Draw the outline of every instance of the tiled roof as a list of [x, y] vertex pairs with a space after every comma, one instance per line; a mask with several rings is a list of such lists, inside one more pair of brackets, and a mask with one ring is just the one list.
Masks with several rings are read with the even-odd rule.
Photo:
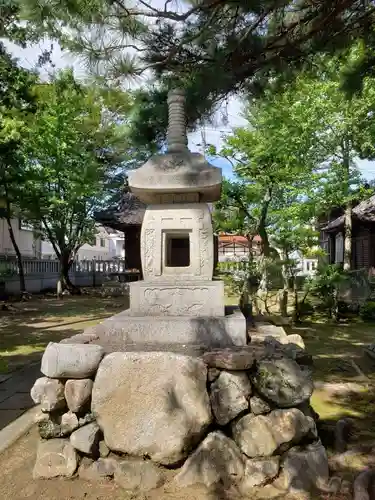
[[100, 223], [118, 230], [122, 230], [130, 226], [140, 226], [142, 223], [144, 215], [147, 206], [139, 200], [133, 193], [129, 192], [124, 194], [118, 206], [112, 207], [105, 211], [95, 213], [95, 220]]
[[[230, 244], [234, 243], [237, 244], [247, 245], [249, 244], [248, 240], [245, 236], [239, 235], [233, 235], [224, 233], [220, 233], [218, 236], [219, 245], [222, 244]], [[253, 239], [253, 242], [258, 243], [260, 243], [261, 239], [259, 235], [255, 235]]]
[[[358, 204], [357, 206], [352, 209], [353, 217], [360, 221], [365, 222], [375, 222], [375, 195], [374, 195]], [[343, 215], [332, 221], [322, 229], [328, 231], [338, 228], [343, 225], [345, 220], [345, 216]]]

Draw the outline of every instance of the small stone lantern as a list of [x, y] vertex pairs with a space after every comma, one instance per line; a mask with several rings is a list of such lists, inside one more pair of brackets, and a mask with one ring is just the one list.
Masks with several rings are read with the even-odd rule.
[[211, 215], [207, 203], [214, 202], [220, 198], [222, 178], [221, 169], [210, 165], [200, 153], [190, 153], [187, 147], [186, 121], [184, 109], [184, 92], [180, 90], [170, 91], [168, 99], [169, 113], [169, 123], [167, 137], [168, 147], [166, 153], [153, 156], [143, 166], [129, 174], [129, 187], [139, 200], [147, 205], [141, 229], [141, 257], [144, 281], [130, 283], [130, 309], [111, 318], [109, 330], [99, 325], [97, 331], [111, 338], [111, 342], [125, 348], [128, 343], [143, 344], [195, 344], [209, 346], [246, 345], [246, 322], [240, 310], [226, 310], [224, 299], [224, 285], [222, 281], [213, 279], [214, 259], [214, 240]]

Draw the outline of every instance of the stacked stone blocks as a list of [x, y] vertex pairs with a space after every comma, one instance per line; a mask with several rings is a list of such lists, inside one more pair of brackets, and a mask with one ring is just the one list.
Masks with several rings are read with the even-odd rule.
[[173, 481], [178, 488], [201, 483], [209, 489], [219, 484], [228, 489], [234, 487], [243, 494], [251, 494], [253, 488], [273, 484], [283, 490], [327, 487], [329, 479], [327, 455], [317, 435], [314, 412], [308, 403], [313, 390], [311, 374], [311, 358], [296, 345], [293, 351], [280, 343], [254, 342], [247, 346], [213, 350], [196, 356], [163, 352], [115, 352], [105, 355], [103, 348], [87, 335], [87, 344], [73, 343], [85, 339], [82, 335], [58, 344], [50, 343], [44, 354], [41, 369], [45, 376], [37, 380], [31, 392], [34, 401], [42, 406], [37, 421], [41, 439], [34, 469], [34, 478], [71, 477], [77, 474], [85, 480], [114, 479], [123, 489], [134, 492], [147, 491], [161, 486], [170, 475], [169, 468], [175, 469]]

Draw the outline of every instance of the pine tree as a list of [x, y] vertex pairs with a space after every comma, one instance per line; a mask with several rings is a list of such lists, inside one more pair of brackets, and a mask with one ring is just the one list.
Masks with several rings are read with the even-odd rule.
[[[142, 110], [139, 116], [138, 138], [145, 140], [160, 140], [166, 125], [166, 94], [169, 87], [178, 84], [187, 88], [187, 112], [190, 124], [209, 114], [219, 101], [235, 92], [246, 91], [257, 92], [272, 76], [287, 75], [295, 69], [311, 62], [311, 57], [320, 52], [334, 52], [348, 47], [356, 40], [369, 36], [373, 24], [375, 7], [370, 0], [254, 0], [200, 0], [183, 4], [166, 0], [163, 6], [155, 7], [150, 0], [139, 0], [132, 4], [124, 0], [23, 0], [21, 16], [36, 30], [45, 29], [50, 37], [58, 39], [62, 47], [80, 54], [91, 69], [100, 77], [118, 85], [126, 77], [136, 78], [148, 73], [157, 80], [157, 86], [139, 94]], [[374, 61], [367, 55], [367, 65]], [[352, 74], [358, 73], [358, 64]]]

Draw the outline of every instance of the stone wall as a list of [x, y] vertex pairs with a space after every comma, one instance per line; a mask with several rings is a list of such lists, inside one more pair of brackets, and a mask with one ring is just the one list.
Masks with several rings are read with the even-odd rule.
[[37, 380], [31, 392], [33, 400], [41, 405], [41, 411], [37, 418], [40, 439], [33, 478], [72, 477], [77, 475], [87, 480], [112, 479], [125, 489], [136, 493], [158, 488], [168, 479], [180, 488], [196, 484], [212, 487], [235, 488], [242, 495], [251, 495], [253, 488], [271, 484], [282, 490], [308, 490], [316, 488], [330, 489], [327, 455], [319, 439], [315, 423], [316, 415], [308, 403], [313, 390], [310, 358], [303, 349], [291, 344], [284, 346], [277, 342], [253, 342], [245, 347], [212, 351], [194, 356], [169, 352], [115, 352], [105, 355], [102, 347], [94, 344], [96, 337], [82, 334], [57, 344], [50, 342], [43, 356], [41, 370], [45, 376]]

